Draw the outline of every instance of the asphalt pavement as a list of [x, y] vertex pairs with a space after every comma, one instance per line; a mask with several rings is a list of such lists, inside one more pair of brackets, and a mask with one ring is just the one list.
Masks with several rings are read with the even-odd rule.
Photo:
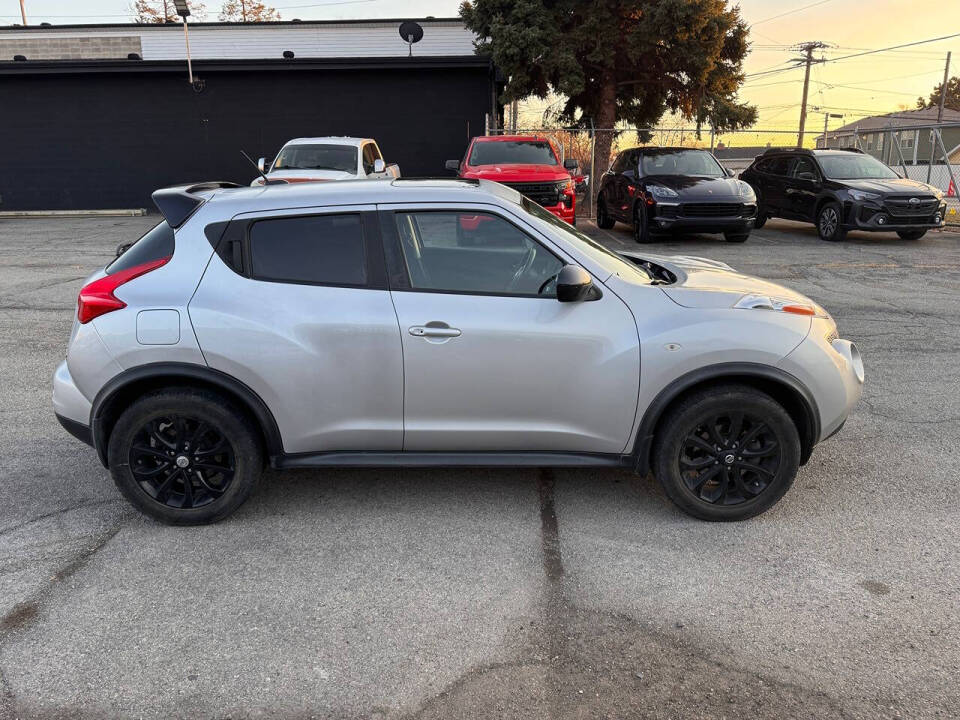
[[[844, 243], [823, 244], [810, 226], [773, 220], [741, 246], [705, 235], [649, 246], [652, 251], [707, 256], [806, 293], [835, 314], [842, 335], [858, 342], [865, 359], [867, 381], [863, 400], [840, 434], [820, 445], [783, 501], [760, 518], [736, 524], [699, 523], [674, 509], [653, 479], [610, 470], [338, 470], [269, 472], [250, 502], [215, 527], [171, 528], [145, 519], [126, 505], [93, 452], [60, 429], [50, 408], [50, 376], [64, 353], [81, 279], [108, 261], [117, 243], [137, 237], [157, 218], [0, 219], [0, 718], [391, 718], [952, 718], [960, 716], [960, 482], [960, 234], [932, 233], [920, 241], [853, 233]], [[613, 249], [637, 249], [624, 225], [606, 233], [581, 220], [581, 227]]]

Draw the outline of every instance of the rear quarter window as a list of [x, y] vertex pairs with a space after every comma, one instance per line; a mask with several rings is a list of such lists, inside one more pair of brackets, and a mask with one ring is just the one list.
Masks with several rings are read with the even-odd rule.
[[364, 238], [360, 214], [333, 214], [329, 215], [278, 218], [259, 220], [251, 225], [249, 232], [251, 275], [254, 279], [283, 282], [363, 287], [367, 280]]
[[165, 220], [164, 220], [142, 236], [125, 252], [106, 267], [106, 274], [111, 274], [147, 263], [172, 256], [175, 248], [174, 231]]

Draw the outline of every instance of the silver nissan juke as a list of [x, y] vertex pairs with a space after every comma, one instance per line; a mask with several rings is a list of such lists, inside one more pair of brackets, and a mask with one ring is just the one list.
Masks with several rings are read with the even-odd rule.
[[861, 394], [865, 371], [856, 345], [840, 337], [827, 311], [799, 293], [702, 258], [611, 252], [506, 186], [480, 180], [397, 180], [241, 188], [225, 182], [159, 189], [153, 199], [165, 219], [88, 280], [80, 292], [66, 360], [55, 372], [53, 402], [57, 418], [70, 433], [93, 446], [124, 495], [141, 511], [168, 524], [196, 524], [220, 521], [247, 499], [266, 463], [275, 468], [366, 466], [498, 466], [619, 467], [656, 475], [668, 496], [685, 512], [705, 520], [740, 520], [764, 512], [782, 497], [816, 444], [839, 430]]

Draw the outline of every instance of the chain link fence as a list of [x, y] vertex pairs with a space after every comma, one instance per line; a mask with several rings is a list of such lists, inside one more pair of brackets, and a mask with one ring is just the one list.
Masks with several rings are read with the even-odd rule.
[[[757, 128], [719, 133], [706, 128], [662, 127], [643, 129], [598, 129], [539, 127], [487, 129], [488, 136], [501, 134], [550, 137], [556, 142], [565, 158], [575, 158], [578, 162], [577, 216], [593, 218], [595, 214], [594, 201], [599, 190], [600, 176], [610, 165], [617, 154], [624, 149], [645, 146], [698, 148], [711, 151], [721, 164], [738, 174], [748, 167], [758, 155], [773, 147], [796, 148], [797, 130]], [[960, 203], [957, 180], [960, 176], [960, 123], [953, 125], [925, 126], [889, 126], [879, 129], [857, 129], [824, 133], [807, 132], [804, 145], [830, 148], [855, 147], [891, 166], [901, 176], [931, 184], [945, 192], [948, 207], [947, 224], [960, 226]], [[949, 157], [954, 164], [943, 163], [943, 157]]]

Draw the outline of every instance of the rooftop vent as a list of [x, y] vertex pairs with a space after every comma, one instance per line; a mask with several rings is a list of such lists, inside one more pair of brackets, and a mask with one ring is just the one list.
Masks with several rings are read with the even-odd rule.
[[284, 50], [282, 54], [284, 59], [285, 59], [289, 60], [294, 58], [295, 57], [295, 53], [293, 51], [289, 50]]
[[13, 60], [16, 61], [20, 62], [24, 62], [27, 60], [26, 56], [19, 54], [15, 55], [14, 54]]

